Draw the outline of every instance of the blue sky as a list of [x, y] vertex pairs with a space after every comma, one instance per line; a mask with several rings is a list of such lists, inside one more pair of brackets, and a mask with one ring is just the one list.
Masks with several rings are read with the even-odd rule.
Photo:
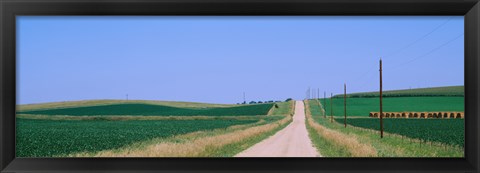
[[328, 16], [280, 17], [266, 16], [238, 17], [150, 16], [136, 17], [92, 16], [88, 17], [58, 16], [17, 16], [17, 104], [94, 99], [124, 99], [127, 93], [130, 99], [188, 101], [218, 103], [242, 103], [244, 91], [248, 100], [283, 100], [287, 98], [304, 99], [306, 91], [309, 87], [336, 94], [343, 93], [343, 82], [347, 83], [347, 92], [378, 91], [378, 60], [382, 56], [384, 69], [384, 90], [457, 85], [464, 85], [464, 27], [463, 16], [427, 16], [403, 17], [399, 16], [381, 17], [375, 16], [352, 17]]

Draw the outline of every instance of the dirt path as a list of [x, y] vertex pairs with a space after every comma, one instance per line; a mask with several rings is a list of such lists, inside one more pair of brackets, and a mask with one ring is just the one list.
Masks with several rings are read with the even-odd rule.
[[289, 125], [272, 136], [258, 143], [244, 151], [236, 155], [235, 157], [317, 157], [321, 156], [314, 147], [308, 135], [305, 122], [304, 103], [301, 101], [296, 101], [295, 109], [295, 113], [292, 121]]

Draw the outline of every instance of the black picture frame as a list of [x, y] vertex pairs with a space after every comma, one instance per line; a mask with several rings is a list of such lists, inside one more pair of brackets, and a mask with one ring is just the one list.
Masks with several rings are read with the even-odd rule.
[[[1, 58], [0, 83], [0, 172], [136, 172], [292, 172], [464, 172], [479, 172], [479, 125], [479, 74], [480, 8], [479, 0], [100, 0], [96, 1], [90, 0], [0, 0], [0, 33], [1, 37], [0, 48]], [[463, 15], [465, 20], [465, 113], [472, 116], [465, 116], [465, 158], [317, 158], [183, 158], [15, 158], [16, 58], [15, 16], [18, 15]]]

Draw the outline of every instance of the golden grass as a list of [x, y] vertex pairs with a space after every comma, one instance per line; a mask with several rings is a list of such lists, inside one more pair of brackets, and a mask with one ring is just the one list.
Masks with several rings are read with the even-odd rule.
[[356, 136], [352, 135], [348, 135], [340, 132], [329, 129], [319, 124], [314, 122], [312, 118], [308, 103], [305, 103], [305, 110], [308, 124], [323, 138], [332, 142], [340, 146], [344, 146], [351, 153], [352, 157], [376, 157], [377, 153], [376, 149], [371, 146], [366, 144], [360, 143]]
[[259, 119], [266, 116], [265, 115], [245, 116], [139, 116], [119, 115], [97, 116], [81, 116], [59, 115], [47, 115], [25, 114], [17, 114], [16, 116], [17, 118], [32, 119], [58, 120], [109, 120], [113, 121], [134, 120], [209, 120], [213, 119], [222, 120], [229, 120], [233, 119], [238, 120], [254, 120]]
[[[258, 125], [261, 121], [256, 123], [257, 125], [243, 129], [246, 125], [240, 125], [227, 128], [227, 130], [217, 130], [216, 135], [211, 136], [205, 135], [209, 132], [195, 132], [183, 135], [172, 137], [168, 139], [156, 139], [146, 142], [149, 144], [145, 145], [140, 143], [134, 144], [130, 146], [119, 149], [101, 151], [97, 153], [80, 153], [68, 155], [72, 157], [206, 157], [211, 156], [213, 150], [220, 149], [224, 146], [235, 143], [240, 143], [249, 138], [269, 132], [291, 121], [292, 117], [286, 115], [284, 119], [268, 124]], [[229, 131], [226, 134], [225, 131]]]

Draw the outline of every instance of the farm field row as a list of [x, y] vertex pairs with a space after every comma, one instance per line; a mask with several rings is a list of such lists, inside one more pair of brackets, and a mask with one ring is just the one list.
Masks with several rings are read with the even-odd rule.
[[147, 115], [158, 116], [227, 116], [250, 115], [267, 115], [268, 111], [273, 107], [274, 103], [239, 106], [226, 107], [184, 108], [168, 106], [147, 104], [140, 104], [129, 103], [125, 104], [118, 104], [94, 106], [64, 108], [60, 108], [41, 110], [20, 111], [16, 113], [23, 114], [52, 115], [60, 115], [83, 116], [115, 115], [143, 116]]
[[[455, 145], [463, 147], [464, 145], [464, 119], [384, 119], [383, 122], [384, 127], [384, 131], [389, 133], [401, 135], [411, 138], [416, 139], [432, 142], [439, 142], [444, 144]], [[378, 118], [347, 118], [347, 124], [359, 127], [376, 130], [380, 130], [380, 123]], [[344, 119], [336, 118], [335, 117], [335, 121], [342, 124], [344, 123]]]
[[[243, 106], [233, 105], [229, 107], [211, 107], [207, 104], [201, 105], [207, 107], [193, 107], [183, 108], [179, 106], [173, 107], [160, 105], [142, 104], [122, 104], [91, 106], [60, 108], [46, 109], [42, 107], [35, 107], [40, 110], [27, 111], [17, 114], [16, 139], [17, 137], [16, 157], [62, 157], [75, 155], [75, 153], [87, 153], [91, 155], [102, 151], [117, 150], [127, 147], [130, 151], [129, 146], [148, 141], [162, 141], [166, 139], [174, 138], [171, 142], [176, 143], [176, 136], [190, 134], [206, 134], [215, 135], [227, 132], [236, 127], [253, 127], [272, 124], [286, 118], [286, 115], [291, 114], [293, 102], [281, 102], [274, 106], [270, 104], [247, 105]], [[275, 124], [275, 128], [261, 131], [255, 136], [248, 140], [237, 142], [239, 146], [229, 148], [234, 151], [247, 147], [264, 138], [281, 127]], [[236, 154], [228, 149], [224, 153]], [[41, 115], [27, 113], [43, 113]], [[147, 117], [143, 114], [153, 114]], [[69, 114], [68, 116], [62, 114]]]
[[[445, 96], [464, 97], [464, 86], [447, 86], [446, 87], [442, 87], [420, 88], [412, 89], [394, 90], [384, 91], [383, 93], [383, 97], [410, 97], [429, 96], [436, 97], [441, 96]], [[355, 93], [347, 94], [347, 97], [379, 97], [379, 93], [380, 92], [377, 91], [373, 92], [367, 92]], [[343, 97], [343, 95], [336, 95], [333, 97]]]
[[[431, 111], [460, 112], [464, 111], [464, 97], [452, 97], [441, 96], [437, 97], [387, 97], [383, 99], [383, 112], [402, 112], [406, 111], [411, 112], [429, 112]], [[379, 98], [347, 98], [347, 115], [354, 116], [368, 116], [370, 112], [379, 112]], [[344, 116], [344, 98], [332, 98], [333, 106], [333, 116]], [[325, 108], [327, 115], [330, 115], [331, 113], [330, 99], [318, 99], [321, 103], [326, 105]]]
[[[346, 120], [351, 124], [344, 128], [343, 119], [337, 116], [332, 123], [330, 116], [324, 117], [321, 106], [316, 100], [306, 100], [308, 107], [307, 111], [314, 123], [307, 126], [311, 134], [311, 138], [316, 147], [321, 151], [324, 156], [333, 157], [349, 157], [353, 156], [362, 157], [458, 157], [464, 157], [462, 142], [463, 127], [462, 120], [458, 119], [444, 119], [448, 121], [437, 121], [440, 123], [424, 123], [430, 120], [422, 121], [414, 121], [412, 125], [405, 121], [400, 124], [390, 124], [401, 119], [391, 119], [389, 123], [384, 128], [394, 130], [396, 128], [405, 132], [416, 135], [422, 135], [418, 138], [405, 135], [396, 135], [390, 131], [386, 131], [384, 138], [380, 138], [379, 131], [373, 129], [373, 126], [378, 127], [378, 121], [376, 125], [373, 118], [363, 117], [352, 117]], [[372, 129], [363, 127], [361, 128], [351, 125], [355, 122], [362, 122], [366, 120]], [[407, 128], [415, 125], [420, 127], [408, 130]], [[438, 143], [433, 145], [430, 141], [425, 143], [426, 139]], [[421, 128], [419, 134], [414, 134], [418, 128]], [[431, 136], [440, 134], [441, 136]], [[444, 140], [453, 140], [447, 142]], [[441, 134], [442, 133], [451, 133], [449, 134]], [[448, 127], [440, 127], [445, 125]]]
[[233, 125], [238, 125], [258, 122], [254, 120], [180, 120], [152, 121], [148, 120], [114, 121], [90, 120], [76, 121], [37, 120], [26, 119], [17, 119], [16, 136], [17, 140], [16, 151], [17, 157], [41, 157], [60, 156], [76, 152], [87, 151], [98, 151], [121, 147], [138, 141], [147, 140], [154, 138], [165, 137], [203, 130], [209, 130], [219, 128], [226, 128]]
[[122, 100], [104, 99], [99, 100], [87, 100], [73, 101], [55, 102], [39, 103], [33, 104], [17, 105], [17, 111], [44, 110], [48, 109], [69, 108], [76, 107], [97, 106], [101, 105], [124, 104], [144, 104], [157, 105], [177, 107], [184, 108], [198, 108], [207, 107], [211, 108], [218, 107], [232, 107], [240, 105], [228, 104], [217, 104], [194, 102], [168, 101], [146, 100]]

